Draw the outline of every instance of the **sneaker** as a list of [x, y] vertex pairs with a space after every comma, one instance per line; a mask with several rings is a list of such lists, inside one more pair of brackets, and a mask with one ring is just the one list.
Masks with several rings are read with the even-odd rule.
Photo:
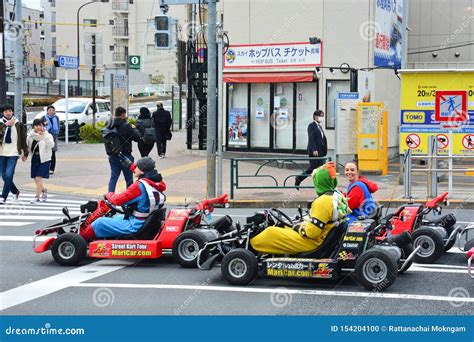
[[18, 191], [14, 196], [14, 198], [13, 196], [14, 201], [19, 201], [20, 191]]
[[163, 159], [165, 157], [163, 155], [159, 155], [159, 159]]
[[42, 191], [41, 200], [42, 202], [46, 202], [47, 198], [47, 189], [45, 189]]
[[3, 198], [0, 198], [0, 204], [5, 204], [6, 202], [7, 201]]
[[54, 174], [54, 170], [50, 170], [49, 173], [49, 175], [53, 175]]
[[30, 204], [34, 204], [40, 202], [40, 198], [38, 197], [36, 197], [30, 201]]

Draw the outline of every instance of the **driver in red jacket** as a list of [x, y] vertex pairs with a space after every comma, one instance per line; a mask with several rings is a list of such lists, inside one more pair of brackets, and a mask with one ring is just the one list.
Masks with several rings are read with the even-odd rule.
[[83, 224], [80, 231], [80, 235], [87, 241], [91, 241], [97, 238], [108, 238], [137, 233], [143, 226], [147, 217], [154, 211], [162, 207], [166, 198], [163, 193], [166, 189], [166, 186], [162, 179], [162, 176], [155, 170], [155, 163], [153, 159], [149, 157], [145, 157], [138, 160], [136, 164], [131, 164], [130, 168], [138, 180], [134, 183], [125, 191], [119, 194], [111, 192], [105, 195], [107, 201], [116, 206], [124, 206], [132, 209], [130, 214], [122, 215], [118, 215], [114, 217], [102, 217], [111, 210], [104, 201], [99, 201], [97, 209], [91, 215]]

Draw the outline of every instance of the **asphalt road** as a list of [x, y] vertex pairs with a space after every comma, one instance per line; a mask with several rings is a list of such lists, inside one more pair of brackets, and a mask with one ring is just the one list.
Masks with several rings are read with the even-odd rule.
[[[169, 257], [135, 263], [129, 260], [115, 260], [87, 261], [76, 267], [65, 267], [57, 265], [53, 260], [50, 252], [39, 254], [33, 253], [31, 237], [35, 229], [57, 222], [48, 218], [60, 216], [60, 207], [66, 202], [73, 213], [82, 199], [58, 195], [50, 197], [52, 202], [32, 208], [27, 201], [1, 209], [0, 232], [0, 303], [2, 314], [61, 315], [91, 314], [96, 315], [138, 315], [142, 314], [159, 315], [230, 315], [235, 314], [288, 315], [469, 315], [474, 311], [474, 281], [468, 277], [465, 258], [455, 247], [433, 265], [414, 265], [405, 275], [400, 275], [392, 286], [386, 291], [379, 293], [364, 290], [349, 277], [336, 281], [291, 281], [258, 278], [254, 283], [245, 287], [229, 286], [221, 277], [219, 266], [207, 272], [196, 269], [183, 269]], [[230, 209], [217, 209], [214, 216], [229, 214], [236, 220], [244, 221], [246, 215], [254, 213], [252, 209]], [[458, 222], [473, 222], [474, 210], [461, 210], [456, 213]], [[287, 209], [288, 214], [296, 214], [296, 209]]]

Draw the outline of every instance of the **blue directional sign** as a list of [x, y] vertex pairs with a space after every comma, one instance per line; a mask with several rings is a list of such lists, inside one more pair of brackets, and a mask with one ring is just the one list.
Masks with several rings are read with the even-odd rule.
[[79, 67], [79, 57], [59, 55], [55, 57], [55, 64], [57, 67], [69, 69], [78, 69]]

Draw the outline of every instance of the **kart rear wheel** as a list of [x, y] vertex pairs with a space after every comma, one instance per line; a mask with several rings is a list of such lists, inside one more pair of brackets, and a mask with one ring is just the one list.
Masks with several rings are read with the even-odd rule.
[[413, 244], [415, 248], [421, 245], [421, 249], [417, 253], [415, 257], [415, 262], [419, 263], [428, 264], [433, 263], [440, 258], [444, 251], [444, 243], [442, 237], [436, 232], [428, 228], [421, 228], [415, 230], [412, 234]]
[[73, 233], [64, 233], [59, 236], [54, 242], [51, 249], [54, 260], [59, 264], [65, 266], [72, 266], [77, 265], [80, 261], [86, 257], [87, 249], [88, 246], [86, 241], [79, 234]]
[[209, 241], [203, 231], [195, 230], [191, 230], [183, 233], [179, 235], [173, 243], [172, 252], [173, 257], [182, 267], [187, 268], [197, 268], [197, 260], [198, 254], [200, 249], [202, 249], [206, 241]]
[[256, 278], [258, 270], [258, 264], [256, 256], [247, 249], [239, 248], [231, 251], [225, 255], [221, 267], [221, 273], [226, 281], [233, 285], [247, 285]]
[[361, 254], [361, 255], [357, 260], [354, 272], [354, 276], [357, 282], [363, 287], [368, 290], [376, 290], [381, 291], [390, 287], [394, 282], [398, 273], [397, 263], [393, 256], [387, 251], [382, 249], [372, 250], [370, 249]]

